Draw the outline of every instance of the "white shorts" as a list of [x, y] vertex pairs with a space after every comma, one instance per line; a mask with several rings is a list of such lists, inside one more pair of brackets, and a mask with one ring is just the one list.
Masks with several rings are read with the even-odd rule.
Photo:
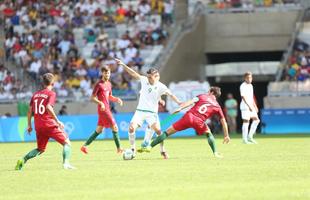
[[241, 115], [243, 120], [250, 120], [252, 118], [257, 118], [258, 120], [258, 116], [256, 112], [255, 111], [245, 110], [241, 110]]
[[146, 121], [149, 126], [151, 127], [154, 123], [158, 123], [158, 125], [160, 125], [159, 120], [158, 114], [156, 113], [146, 112], [140, 111], [136, 110], [138, 111], [135, 111], [134, 115], [131, 121], [131, 123], [137, 123], [140, 127], [142, 126], [144, 121]]

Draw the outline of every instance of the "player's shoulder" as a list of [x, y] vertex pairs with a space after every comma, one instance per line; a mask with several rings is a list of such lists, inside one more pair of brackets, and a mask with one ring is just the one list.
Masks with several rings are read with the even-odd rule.
[[159, 81], [158, 80], [158, 85], [161, 87], [167, 88], [167, 86], [163, 83]]
[[210, 96], [206, 93], [202, 93], [204, 94], [200, 94], [196, 96], [197, 98], [201, 100], [206, 99]]
[[142, 75], [140, 75], [140, 81], [143, 82], [148, 82], [148, 78], [146, 76]]

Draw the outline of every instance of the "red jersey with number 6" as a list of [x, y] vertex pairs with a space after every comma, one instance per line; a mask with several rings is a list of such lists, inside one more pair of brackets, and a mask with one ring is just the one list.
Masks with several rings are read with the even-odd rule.
[[56, 99], [56, 94], [55, 92], [48, 89], [43, 89], [34, 93], [32, 97], [30, 103], [31, 108], [32, 106], [32, 111], [34, 115], [34, 119], [35, 129], [37, 130], [41, 128], [45, 128], [58, 127], [57, 123], [56, 122], [48, 112], [46, 108], [48, 104], [52, 106], [54, 106]]
[[197, 96], [198, 100], [195, 104], [188, 112], [191, 113], [204, 121], [212, 116], [212, 115], [217, 114], [221, 119], [224, 118], [224, 115], [220, 106], [216, 100], [215, 96], [210, 94], [202, 94]]

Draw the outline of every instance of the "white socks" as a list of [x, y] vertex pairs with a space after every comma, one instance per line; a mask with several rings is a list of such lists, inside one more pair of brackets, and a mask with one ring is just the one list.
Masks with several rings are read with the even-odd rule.
[[145, 135], [143, 143], [147, 145], [150, 145], [150, 142], [153, 136], [154, 132], [151, 128], [146, 128], [145, 133]]
[[247, 142], [248, 141], [247, 137], [248, 139], [248, 134], [249, 122], [245, 123], [246, 122], [243, 122], [242, 129], [242, 137], [244, 142]]
[[131, 146], [132, 147], [130, 148], [135, 150], [136, 149], [135, 140], [135, 132], [132, 133], [128, 132], [129, 140]]
[[255, 134], [257, 127], [260, 121], [258, 120], [253, 120], [250, 128], [249, 134], [249, 138], [252, 139], [253, 139], [253, 135]]

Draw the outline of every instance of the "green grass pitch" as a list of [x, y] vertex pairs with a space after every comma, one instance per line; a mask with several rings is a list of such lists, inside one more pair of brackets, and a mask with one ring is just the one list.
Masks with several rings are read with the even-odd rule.
[[[78, 150], [82, 142], [73, 142], [72, 164], [79, 169], [71, 171], [63, 170], [61, 165], [62, 155], [62, 149], [60, 145], [54, 142], [50, 142], [46, 152], [42, 155], [29, 161], [22, 171], [14, 171], [16, 160], [35, 147], [35, 143], [0, 143], [0, 199], [57, 199], [76, 200], [85, 199], [89, 200], [96, 199], [144, 200], [161, 199], [177, 200], [181, 199], [240, 200], [256, 199], [261, 200], [294, 200], [299, 199], [303, 200], [310, 199], [310, 135], [288, 136], [257, 136], [258, 145], [242, 145], [240, 135], [234, 137], [229, 145], [222, 145], [222, 136], [216, 135], [217, 149], [224, 155], [224, 159], [214, 159], [205, 137], [174, 139], [169, 138], [165, 143], [170, 155], [170, 160], [162, 160], [159, 154], [159, 147], [154, 148], [151, 153], [138, 154], [136, 160], [124, 161], [121, 155], [116, 154], [113, 140], [96, 141], [91, 145], [89, 155], [84, 155]], [[128, 146], [128, 140], [122, 140], [124, 146]]]

